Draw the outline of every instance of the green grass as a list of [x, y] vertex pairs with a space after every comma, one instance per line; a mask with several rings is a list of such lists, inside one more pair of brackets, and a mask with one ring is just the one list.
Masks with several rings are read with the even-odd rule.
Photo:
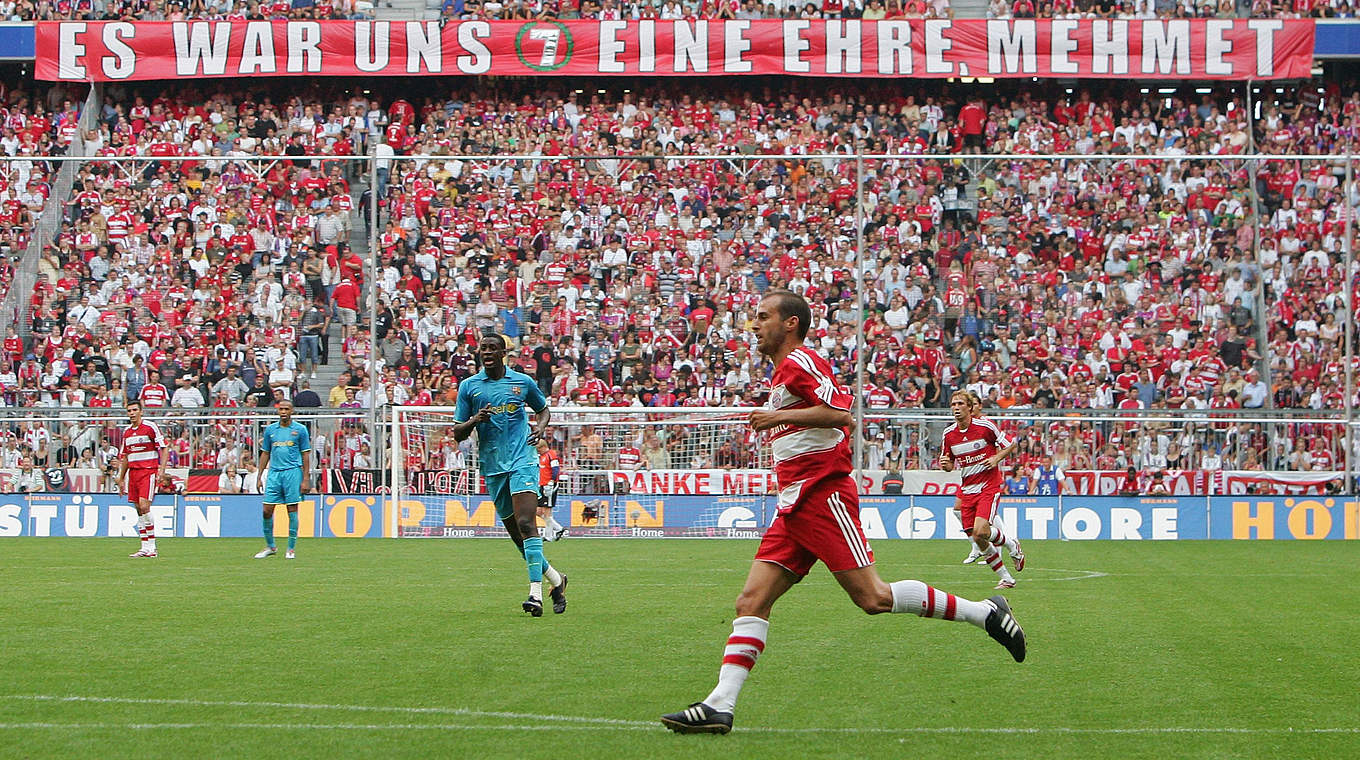
[[[1354, 544], [1335, 542], [1027, 542], [1030, 566], [1009, 598], [1029, 636], [1031, 656], [1020, 666], [972, 626], [898, 615], [869, 618], [852, 607], [825, 570], [819, 568], [775, 610], [768, 647], [743, 693], [734, 733], [725, 737], [671, 735], [654, 718], [703, 697], [712, 685], [737, 594], [755, 542], [571, 540], [548, 546], [548, 556], [572, 577], [569, 613], [532, 620], [518, 610], [525, 593], [523, 569], [508, 542], [491, 540], [303, 541], [297, 562], [251, 560], [257, 541], [164, 539], [157, 561], [129, 560], [132, 540], [14, 538], [0, 544], [0, 747], [2, 757], [458, 757], [462, 758], [825, 757], [1135, 758], [1354, 757], [1360, 754]], [[983, 567], [961, 566], [964, 542], [876, 542], [880, 570], [888, 580], [915, 577], [972, 599], [991, 595], [992, 575]]]

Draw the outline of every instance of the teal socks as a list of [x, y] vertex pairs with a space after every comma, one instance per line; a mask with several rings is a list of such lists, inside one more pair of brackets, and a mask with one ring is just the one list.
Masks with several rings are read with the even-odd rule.
[[542, 537], [535, 537], [524, 539], [524, 555], [531, 583], [542, 582], [543, 569], [546, 564], [543, 553], [542, 544]]

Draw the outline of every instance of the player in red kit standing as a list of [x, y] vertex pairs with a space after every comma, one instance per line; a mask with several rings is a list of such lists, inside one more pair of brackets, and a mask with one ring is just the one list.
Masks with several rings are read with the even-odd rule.
[[1005, 484], [998, 465], [1017, 447], [1017, 442], [1010, 439], [994, 423], [977, 415], [981, 410], [981, 398], [969, 391], [960, 391], [952, 396], [949, 406], [956, 422], [945, 429], [941, 446], [940, 465], [947, 472], [959, 466], [962, 483], [956, 502], [964, 532], [969, 535], [982, 554], [984, 560], [1000, 577], [996, 589], [1014, 588], [1016, 582], [1005, 566], [997, 547], [1007, 546], [1017, 573], [1025, 567], [1025, 556], [1015, 536], [1006, 536], [1000, 528], [992, 523]]
[[126, 404], [130, 425], [124, 429], [118, 461], [119, 465], [117, 481], [127, 494], [129, 502], [138, 512], [137, 531], [141, 542], [139, 550], [129, 556], [136, 558], [157, 557], [154, 527], [149, 512], [159, 482], [165, 474], [168, 448], [157, 426], [142, 419], [143, 408], [141, 402], [134, 400]]
[[765, 432], [771, 444], [779, 490], [777, 516], [762, 540], [744, 587], [736, 601], [736, 617], [723, 656], [718, 683], [709, 696], [681, 711], [661, 716], [662, 724], [679, 733], [727, 733], [732, 728], [733, 712], [740, 689], [766, 645], [769, 620], [774, 603], [805, 576], [820, 559], [857, 606], [870, 614], [893, 612], [968, 622], [983, 629], [1019, 662], [1026, 658], [1025, 637], [1002, 595], [980, 603], [960, 598], [911, 579], [886, 584], [880, 577], [859, 520], [857, 488], [853, 480], [847, 428], [853, 424], [851, 393], [834, 382], [829, 363], [803, 345], [812, 318], [807, 300], [789, 291], [769, 291], [758, 304], [756, 317], [757, 349], [774, 362], [772, 389], [766, 408], [750, 413], [750, 427]]

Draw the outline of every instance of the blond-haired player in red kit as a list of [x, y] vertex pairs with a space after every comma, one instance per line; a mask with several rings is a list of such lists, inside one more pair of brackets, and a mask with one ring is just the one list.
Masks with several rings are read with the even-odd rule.
[[681, 711], [661, 716], [662, 724], [679, 733], [727, 733], [732, 728], [733, 712], [740, 689], [765, 647], [773, 604], [805, 576], [820, 559], [857, 606], [870, 614], [893, 612], [969, 622], [985, 630], [1018, 661], [1025, 659], [1025, 638], [1003, 595], [980, 602], [960, 598], [911, 579], [886, 584], [880, 577], [859, 520], [857, 488], [852, 476], [848, 428], [853, 425], [851, 392], [836, 383], [829, 363], [803, 345], [812, 318], [809, 304], [800, 296], [788, 291], [770, 291], [761, 299], [756, 312], [757, 349], [775, 363], [767, 407], [751, 413], [749, 423], [755, 431], [765, 431], [771, 446], [779, 488], [778, 515], [763, 537], [736, 605], [736, 616], [723, 656], [717, 685], [706, 698]]
[[950, 406], [955, 422], [944, 431], [939, 464], [947, 472], [959, 466], [962, 482], [956, 505], [964, 532], [974, 541], [986, 563], [1000, 576], [996, 589], [1014, 588], [1015, 580], [1005, 566], [997, 547], [1007, 546], [1017, 573], [1025, 567], [1025, 556], [1015, 536], [1006, 536], [998, 526], [992, 524], [1004, 484], [999, 465], [1018, 445], [992, 422], [980, 416], [981, 399], [970, 391], [959, 391], [951, 397]]
[[136, 558], [157, 558], [154, 525], [149, 512], [158, 484], [165, 474], [168, 449], [160, 432], [155, 425], [142, 419], [142, 403], [134, 399], [126, 404], [130, 425], [123, 430], [118, 465], [117, 482], [127, 495], [129, 502], [138, 512], [137, 529], [140, 540], [140, 549], [129, 556]]

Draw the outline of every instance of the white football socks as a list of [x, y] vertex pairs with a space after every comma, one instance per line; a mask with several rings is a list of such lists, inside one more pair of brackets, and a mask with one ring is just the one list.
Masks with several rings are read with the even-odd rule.
[[984, 629], [986, 619], [994, 607], [986, 602], [977, 602], [962, 598], [934, 588], [918, 580], [903, 580], [889, 584], [892, 591], [894, 613], [911, 613], [923, 617], [965, 621]]
[[769, 624], [767, 620], [752, 616], [743, 616], [733, 620], [733, 631], [727, 642], [717, 685], [703, 703], [720, 712], [733, 712], [739, 692], [765, 646]]

